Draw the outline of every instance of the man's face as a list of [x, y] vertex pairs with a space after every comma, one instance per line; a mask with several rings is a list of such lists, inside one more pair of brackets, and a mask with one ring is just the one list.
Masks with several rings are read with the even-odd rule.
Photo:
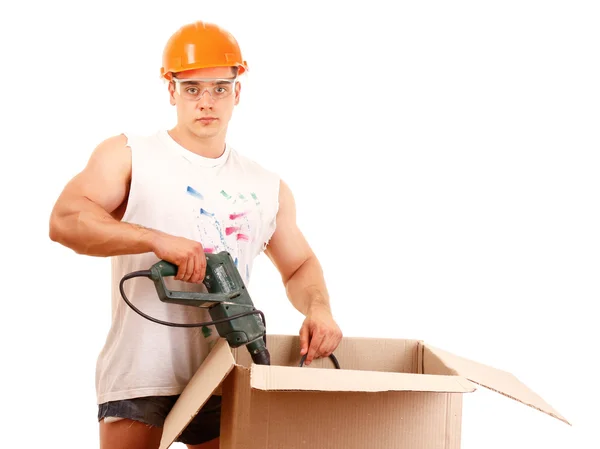
[[177, 73], [174, 80], [169, 84], [170, 100], [171, 104], [176, 106], [179, 124], [187, 129], [198, 137], [212, 137], [225, 132], [233, 112], [233, 107], [239, 103], [240, 87], [239, 82], [235, 82], [235, 70], [229, 67], [210, 68], [196, 69]]

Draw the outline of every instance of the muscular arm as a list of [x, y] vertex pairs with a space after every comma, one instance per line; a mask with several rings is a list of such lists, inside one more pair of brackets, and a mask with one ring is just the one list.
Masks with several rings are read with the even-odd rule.
[[321, 307], [330, 311], [329, 297], [321, 266], [316, 256], [296, 223], [296, 210], [295, 201], [291, 191], [285, 182], [281, 181], [279, 197], [279, 210], [277, 216], [277, 227], [266, 249], [265, 253], [273, 263], [280, 273], [289, 299], [296, 309], [304, 315], [308, 314], [313, 307]]
[[316, 256], [296, 223], [296, 207], [292, 193], [287, 185], [282, 180], [280, 184], [279, 209], [277, 216], [277, 227], [265, 251], [266, 254], [281, 274], [288, 298], [295, 308], [306, 316], [300, 332], [301, 354], [307, 354], [306, 365], [310, 364], [313, 358], [327, 356], [333, 352], [341, 340], [342, 334], [332, 315], [329, 296], [326, 286], [322, 268]]
[[125, 135], [118, 135], [105, 140], [96, 147], [83, 171], [78, 174], [67, 184], [56, 202], [50, 217], [49, 235], [52, 240], [72, 249], [79, 254], [103, 256], [148, 252], [152, 250], [151, 240], [153, 231], [139, 226], [122, 222], [116, 217], [119, 207], [123, 206], [127, 197], [131, 175], [131, 155]]
[[128, 197], [131, 178], [131, 154], [125, 135], [118, 135], [105, 140], [93, 152], [85, 168], [68, 183], [59, 197], [51, 213], [49, 234], [52, 240], [72, 249], [79, 254], [104, 257], [153, 252], [160, 258], [177, 265], [178, 270], [174, 279], [195, 283], [201, 283], [205, 274], [206, 260], [203, 248], [200, 242], [168, 234], [164, 232], [121, 221], [122, 213]]

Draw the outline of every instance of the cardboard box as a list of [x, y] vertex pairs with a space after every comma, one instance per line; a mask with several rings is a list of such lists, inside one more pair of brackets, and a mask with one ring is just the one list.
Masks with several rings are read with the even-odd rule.
[[213, 393], [223, 394], [220, 448], [226, 449], [316, 449], [325, 448], [362, 449], [366, 448], [459, 449], [461, 440], [462, 394], [475, 391], [478, 384], [523, 403], [569, 424], [555, 409], [511, 374], [449, 353], [418, 340], [359, 338], [345, 337], [335, 353], [341, 368], [337, 370], [329, 358], [315, 360], [310, 366], [300, 367], [299, 337], [290, 335], [270, 335], [267, 341], [272, 360], [270, 366], [254, 365], [245, 347], [231, 349], [224, 339], [219, 341], [189, 383], [166, 420], [160, 448], [167, 449]]

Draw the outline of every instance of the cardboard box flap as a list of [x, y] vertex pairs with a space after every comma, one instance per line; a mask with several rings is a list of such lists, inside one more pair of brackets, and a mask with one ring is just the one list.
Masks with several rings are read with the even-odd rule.
[[205, 360], [189, 382], [165, 420], [164, 428], [159, 449], [167, 449], [178, 438], [181, 433], [198, 412], [235, 366], [235, 362], [229, 346], [225, 339], [219, 339]]
[[407, 391], [436, 392], [448, 392], [463, 393], [475, 391], [475, 386], [465, 378], [458, 376], [432, 375], [371, 371], [319, 368], [305, 368], [280, 366], [251, 365], [251, 388], [267, 391], [322, 391], [341, 392], [345, 391], [362, 392]]
[[[521, 382], [515, 376], [508, 372], [479, 363], [450, 353], [426, 344], [424, 350], [424, 371], [447, 374], [453, 374], [465, 377], [473, 382], [549, 415], [570, 425], [572, 425], [542, 398]], [[441, 368], [440, 363], [446, 368]]]

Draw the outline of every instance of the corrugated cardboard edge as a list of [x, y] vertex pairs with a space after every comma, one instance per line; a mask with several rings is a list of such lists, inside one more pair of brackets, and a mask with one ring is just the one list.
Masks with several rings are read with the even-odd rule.
[[464, 377], [452, 375], [430, 375], [373, 371], [316, 368], [308, 369], [294, 367], [276, 366], [252, 365], [250, 371], [250, 380], [251, 388], [266, 391], [311, 391], [344, 392], [370, 392], [405, 391], [463, 393], [472, 392], [476, 389], [472, 383]]
[[570, 425], [572, 424], [560, 414], [542, 398], [521, 382], [511, 373], [458, 356], [425, 343], [423, 360], [425, 372], [439, 372], [439, 365], [440, 361], [448, 370], [447, 374], [454, 374], [462, 376], [490, 390], [510, 398]]
[[161, 441], [159, 449], [168, 449], [196, 415], [200, 409], [217, 389], [235, 366], [235, 361], [226, 339], [219, 339], [205, 360], [189, 382], [165, 420]]

